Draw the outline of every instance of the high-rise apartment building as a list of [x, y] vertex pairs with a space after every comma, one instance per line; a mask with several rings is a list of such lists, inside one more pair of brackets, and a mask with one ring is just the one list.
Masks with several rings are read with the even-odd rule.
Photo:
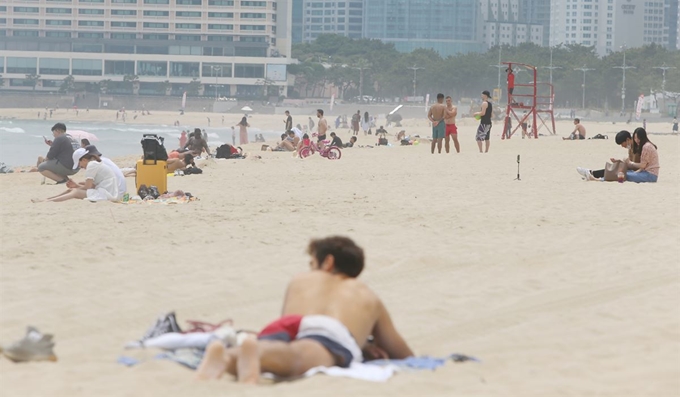
[[362, 38], [363, 10], [364, 4], [363, 0], [346, 1], [328, 0], [302, 0], [303, 4], [302, 13], [303, 22], [302, 27], [303, 31], [302, 42], [310, 42], [316, 39], [319, 34], [337, 34], [352, 38]]
[[598, 54], [603, 55], [620, 50], [621, 46], [632, 47], [639, 47], [646, 44], [655, 43], [663, 45], [667, 40], [664, 35], [663, 18], [664, 2], [660, 1], [630, 0], [554, 0], [551, 5], [551, 23], [550, 42], [551, 46], [562, 44], [578, 44], [595, 47]]
[[477, 52], [486, 50], [486, 46], [481, 43], [482, 19], [478, 0], [365, 0], [363, 8], [363, 37], [373, 39], [379, 39], [385, 42], [393, 43], [399, 51], [409, 52], [419, 48], [428, 48], [433, 49], [443, 56], [453, 55], [458, 53]]
[[542, 31], [543, 37], [541, 45], [544, 46], [548, 46], [550, 38], [550, 10], [551, 0], [519, 0], [519, 21], [529, 24], [536, 25], [540, 25], [543, 27]]
[[667, 47], [672, 50], [680, 49], [680, 44], [678, 41], [680, 30], [678, 24], [678, 19], [680, 19], [680, 11], [678, 6], [679, 2], [678, 0], [665, 0], [663, 19], [664, 27], [664, 36], [666, 40]]
[[294, 44], [303, 42], [302, 41], [303, 36], [304, 16], [303, 10], [304, 6], [304, 0], [292, 0], [292, 43]]
[[544, 27], [540, 24], [527, 23], [520, 15], [520, 0], [480, 0], [480, 6], [481, 14], [484, 21], [482, 29], [482, 40], [487, 46], [492, 47], [498, 45], [508, 45], [515, 46], [522, 43], [530, 42], [539, 45], [543, 45], [544, 39], [543, 31]]
[[138, 93], [157, 93], [162, 82], [169, 92], [180, 92], [194, 79], [199, 80], [202, 87], [221, 96], [249, 96], [262, 92], [263, 80], [279, 87], [281, 94], [286, 92], [286, 66], [290, 61], [291, 35], [291, 0], [10, 0], [0, 3], [0, 70], [5, 82], [5, 88], [24, 88], [33, 82], [26, 77], [40, 75], [36, 90], [54, 90], [61, 86], [65, 76], [73, 76], [76, 82], [122, 81], [128, 76], [138, 76]]

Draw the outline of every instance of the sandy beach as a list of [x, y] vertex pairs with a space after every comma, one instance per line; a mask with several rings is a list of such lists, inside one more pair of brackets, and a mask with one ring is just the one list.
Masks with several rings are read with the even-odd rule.
[[[680, 394], [680, 147], [677, 135], [649, 135], [658, 146], [661, 168], [658, 184], [583, 182], [574, 167], [602, 168], [608, 159], [627, 155], [614, 141], [614, 132], [631, 126], [584, 122], [590, 136], [606, 132], [608, 140], [564, 141], [558, 136], [500, 141], [500, 126], [494, 126], [490, 154], [478, 154], [474, 138], [476, 123], [469, 118], [460, 121], [461, 154], [430, 155], [428, 145], [346, 149], [338, 162], [316, 156], [302, 161], [288, 153], [260, 152], [258, 143], [245, 148], [262, 159], [205, 161], [203, 174], [168, 178], [168, 189], [190, 192], [201, 200], [182, 205], [127, 205], [104, 202], [31, 203], [31, 198], [43, 198], [62, 192], [63, 186], [41, 185], [39, 174], [21, 173], [0, 175], [0, 271], [0, 343], [7, 344], [23, 335], [28, 324], [55, 335], [58, 362], [18, 364], [0, 358], [0, 382], [4, 396], [273, 396], [365, 395], [372, 396], [672, 396]], [[161, 312], [175, 310], [182, 327], [189, 318], [215, 322], [231, 317], [238, 328], [259, 329], [280, 314], [285, 286], [292, 275], [309, 269], [305, 249], [309, 238], [342, 234], [355, 239], [367, 252], [367, 267], [361, 278], [382, 297], [399, 329], [418, 355], [443, 356], [456, 352], [478, 357], [482, 363], [450, 363], [435, 371], [400, 373], [386, 383], [380, 384], [323, 376], [271, 386], [245, 387], [227, 378], [213, 382], [196, 382], [191, 371], [175, 363], [152, 359], [158, 351], [124, 351], [124, 343], [139, 338]], [[253, 116], [252, 126], [280, 129], [282, 115]], [[127, 123], [172, 124], [174, 115], [159, 112]], [[404, 120], [408, 134], [430, 135], [425, 120]], [[81, 111], [78, 117], [115, 119], [115, 111]], [[37, 110], [1, 110], [0, 115], [34, 119]], [[146, 361], [130, 369], [115, 362], [122, 354]], [[209, 114], [187, 114], [181, 123], [202, 126]], [[669, 123], [648, 123], [648, 131], [670, 132]], [[573, 128], [570, 121], [559, 121], [558, 134], [565, 137]], [[518, 153], [521, 157], [521, 181], [516, 181]], [[226, 115], [228, 127], [241, 115]], [[135, 157], [116, 160], [128, 167]], [[128, 191], [134, 190], [134, 178], [128, 178]]]

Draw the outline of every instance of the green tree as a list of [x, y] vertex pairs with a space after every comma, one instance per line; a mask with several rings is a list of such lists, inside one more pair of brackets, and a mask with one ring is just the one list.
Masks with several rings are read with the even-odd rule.
[[191, 82], [189, 83], [186, 91], [188, 95], [197, 95], [200, 91], [201, 86], [201, 82], [197, 78], [193, 78]]
[[64, 78], [59, 90], [60, 93], [68, 93], [73, 91], [74, 90], [75, 82], [75, 78], [71, 75], [68, 76]]
[[101, 94], [106, 94], [112, 82], [112, 80], [110, 79], [105, 79], [98, 82], [99, 92]]
[[26, 77], [26, 79], [30, 84], [33, 88], [34, 91], [39, 81], [41, 76], [36, 74], [27, 74]]

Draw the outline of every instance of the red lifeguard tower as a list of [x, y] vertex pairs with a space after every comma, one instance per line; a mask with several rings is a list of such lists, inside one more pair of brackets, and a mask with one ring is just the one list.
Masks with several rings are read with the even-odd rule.
[[[555, 123], [553, 111], [554, 97], [554, 88], [552, 84], [540, 82], [537, 82], [537, 71], [536, 67], [526, 64], [511, 62], [501, 62], [509, 68], [516, 72], [520, 68], [529, 72], [533, 78], [531, 82], [527, 84], [514, 84], [514, 89], [512, 94], [508, 94], [508, 99], [504, 124], [502, 139], [510, 139], [514, 133], [521, 130], [522, 124], [531, 122], [531, 126], [528, 132], [530, 136], [537, 138], [539, 130], [544, 127], [548, 130], [550, 134], [555, 135]], [[513, 126], [512, 121], [513, 117], [518, 122]], [[546, 124], [549, 118], [550, 124]]]

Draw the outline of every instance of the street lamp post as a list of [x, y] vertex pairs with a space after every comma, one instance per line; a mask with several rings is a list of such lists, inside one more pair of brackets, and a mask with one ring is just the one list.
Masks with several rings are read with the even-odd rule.
[[426, 68], [418, 67], [414, 64], [414, 66], [412, 67], [408, 67], [408, 69], [413, 70], [414, 74], [413, 83], [413, 96], [416, 97], [416, 91], [417, 85], [416, 87], [417, 75], [417, 71], [422, 69], [423, 70]]
[[573, 70], [582, 71], [583, 73], [582, 93], [582, 108], [585, 109], [585, 93], [586, 73], [587, 71], [596, 70], [592, 68], [586, 68], [586, 67], [585, 63], [582, 68], [576, 68]]
[[362, 65], [355, 67], [352, 68], [360, 70], [360, 78], [359, 89], [360, 93], [359, 98], [360, 96], [360, 101], [363, 101], [363, 79], [364, 71], [365, 69], [369, 69], [369, 65], [363, 65], [362, 63]]
[[665, 97], [665, 92], [666, 74], [666, 70], [672, 69], [676, 69], [676, 67], [669, 67], [665, 65], [665, 63], [660, 67], [653, 67], [654, 69], [658, 69], [662, 70], [662, 77], [663, 75], [662, 84], [662, 92]]
[[560, 69], [563, 67], [553, 66], [553, 49], [551, 46], [550, 51], [550, 66], [544, 66], [544, 68], [549, 69], [550, 72], [549, 79], [550, 84], [552, 85], [553, 81], [553, 70], [556, 69]]
[[217, 99], [219, 99], [218, 94], [218, 74], [214, 72], [216, 71], [219, 73], [220, 70], [221, 72], [221, 66], [213, 66], [215, 65], [211, 66], [211, 72], [214, 74], [216, 82], [215, 87], [216, 100]]
[[490, 67], [494, 67], [498, 68], [498, 87], [497, 85], [499, 96], [498, 100], [500, 101], [501, 92], [501, 70], [505, 65], [501, 65], [502, 53], [502, 47], [499, 43], [499, 51], [498, 64], [496, 65], [489, 65]]
[[626, 51], [626, 46], [624, 43], [624, 45], [620, 47], [623, 51], [623, 65], [621, 66], [615, 66], [612, 68], [622, 69], [623, 73], [622, 82], [622, 86], [621, 97], [622, 101], [621, 116], [623, 116], [625, 112], [625, 79], [626, 69], [633, 69], [636, 67], [630, 66], [626, 66], [626, 56], [625, 49]]

